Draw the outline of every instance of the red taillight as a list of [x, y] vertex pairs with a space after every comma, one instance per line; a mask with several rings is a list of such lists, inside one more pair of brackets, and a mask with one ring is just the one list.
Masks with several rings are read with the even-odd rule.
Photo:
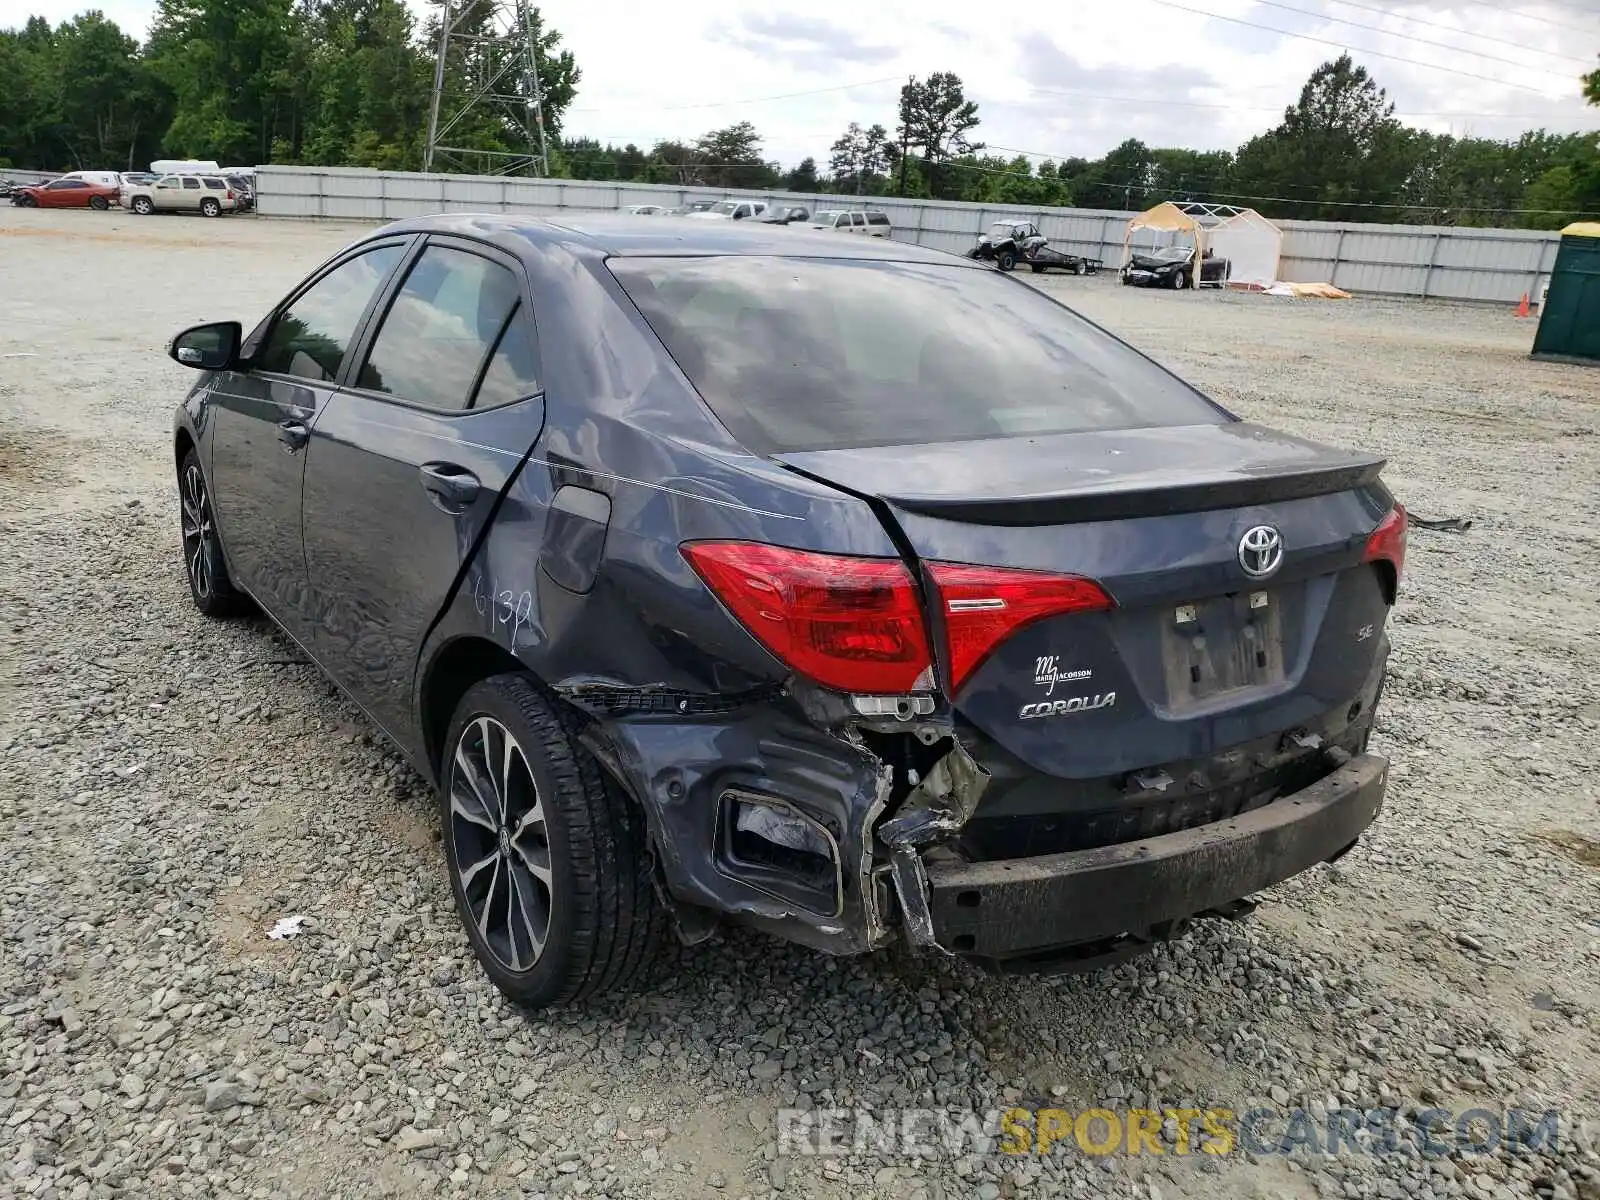
[[1396, 504], [1368, 538], [1364, 554], [1364, 561], [1370, 562], [1382, 560], [1390, 562], [1394, 568], [1397, 582], [1402, 572], [1406, 553], [1408, 522], [1406, 511], [1402, 505]]
[[839, 556], [745, 542], [701, 542], [684, 544], [682, 554], [707, 585], [751, 633], [789, 668], [827, 687], [851, 693], [903, 693], [932, 687], [931, 658], [915, 582], [901, 560]]
[[1109, 610], [1115, 602], [1094, 580], [1065, 575], [949, 563], [930, 563], [927, 569], [938, 591], [945, 626], [948, 651], [949, 691], [952, 696], [1001, 642], [1028, 625], [1046, 618], [1074, 613]]
[[225, 193], [225, 198], [231, 201], [235, 199], [233, 189], [228, 189]]

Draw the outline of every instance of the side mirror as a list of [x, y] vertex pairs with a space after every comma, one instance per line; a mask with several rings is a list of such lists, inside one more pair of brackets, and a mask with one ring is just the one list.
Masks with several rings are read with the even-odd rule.
[[169, 347], [169, 356], [182, 365], [198, 370], [213, 371], [228, 370], [237, 364], [243, 328], [238, 322], [228, 321], [198, 325], [185, 330], [174, 337]]

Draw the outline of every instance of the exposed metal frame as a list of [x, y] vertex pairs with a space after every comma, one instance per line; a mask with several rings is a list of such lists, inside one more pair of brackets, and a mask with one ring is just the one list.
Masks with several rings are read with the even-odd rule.
[[[543, 114], [543, 91], [538, 66], [534, 6], [527, 0], [445, 0], [441, 14], [423, 169], [501, 175], [526, 174], [549, 176], [548, 146]], [[451, 135], [471, 113], [491, 109], [502, 119], [510, 118], [528, 149], [508, 151], [487, 150], [451, 144]], [[451, 61], [455, 50], [488, 51], [470, 56], [480, 77], [466, 81], [453, 78], [460, 68]], [[447, 97], [447, 84], [464, 85], [465, 96]], [[469, 21], [482, 32], [465, 32]]]

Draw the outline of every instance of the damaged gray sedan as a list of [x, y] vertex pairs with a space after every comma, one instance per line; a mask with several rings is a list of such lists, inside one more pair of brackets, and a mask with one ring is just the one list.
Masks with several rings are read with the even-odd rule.
[[321, 266], [249, 333], [227, 321], [181, 332], [170, 354], [201, 373], [174, 423], [183, 559], [194, 604], [213, 617], [260, 608], [305, 650], [438, 787], [445, 860], [467, 938], [494, 984], [524, 1004], [555, 1004], [631, 983], [668, 931], [693, 944], [733, 919], [833, 954], [868, 953], [898, 939], [998, 970], [1066, 971], [1118, 960], [1178, 934], [1195, 917], [1241, 915], [1255, 892], [1348, 850], [1380, 811], [1387, 764], [1367, 751], [1405, 546], [1406, 516], [1379, 480], [1382, 461], [1245, 424], [1136, 351], [1043, 294], [966, 260], [906, 245], [728, 223], [669, 228], [652, 219], [449, 215], [378, 229]]

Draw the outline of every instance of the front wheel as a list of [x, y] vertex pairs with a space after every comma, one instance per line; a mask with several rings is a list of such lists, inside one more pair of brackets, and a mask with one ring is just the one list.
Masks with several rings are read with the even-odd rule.
[[1172, 286], [1174, 290], [1185, 290], [1189, 285], [1189, 278], [1186, 273], [1180, 271], [1174, 275]]
[[210, 197], [206, 197], [201, 201], [200, 210], [202, 215], [208, 218], [214, 218], [220, 215], [221, 209], [220, 203], [215, 199]]
[[130, 207], [135, 214], [143, 216], [150, 215], [154, 210], [154, 205], [150, 198], [144, 196], [140, 196], [133, 199]]
[[443, 842], [455, 904], [476, 958], [492, 982], [513, 1002], [536, 1008], [629, 987], [648, 966], [661, 939], [663, 915], [654, 890], [643, 817], [574, 738], [548, 700], [521, 674], [502, 674], [473, 685], [457, 707], [445, 743], [440, 795]]
[[96, 196], [89, 199], [89, 206], [96, 211], [107, 211], [109, 208], [109, 203], [106, 197], [100, 196]]
[[1007, 250], [999, 253], [996, 257], [996, 263], [999, 269], [1003, 272], [1010, 272], [1016, 267], [1016, 257], [1013, 251]]

